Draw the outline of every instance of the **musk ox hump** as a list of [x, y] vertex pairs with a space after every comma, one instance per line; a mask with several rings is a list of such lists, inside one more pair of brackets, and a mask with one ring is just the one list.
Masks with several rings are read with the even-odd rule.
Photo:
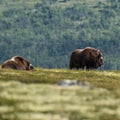
[[33, 65], [31, 64], [30, 63], [28, 60], [21, 56], [15, 56], [10, 59], [14, 61], [21, 66], [23, 70], [29, 70], [33, 69]]
[[16, 61], [16, 62], [24, 64], [25, 63], [30, 64], [30, 62], [28, 60], [21, 56], [15, 56], [11, 58], [11, 60]]

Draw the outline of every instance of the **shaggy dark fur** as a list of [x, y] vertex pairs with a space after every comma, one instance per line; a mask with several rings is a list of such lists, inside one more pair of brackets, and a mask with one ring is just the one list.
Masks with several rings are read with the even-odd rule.
[[97, 68], [101, 66], [102, 64], [103, 66], [103, 59], [101, 51], [91, 47], [87, 47], [84, 49], [77, 49], [73, 51], [70, 57], [70, 59], [69, 68], [71, 69], [75, 68], [79, 70], [81, 67], [81, 69], [85, 69], [87, 70]]
[[15, 56], [13, 57], [9, 60], [5, 61], [2, 65], [1, 68], [8, 68], [20, 70], [29, 70], [33, 69], [32, 63], [31, 65], [30, 62], [26, 59], [21, 56]]

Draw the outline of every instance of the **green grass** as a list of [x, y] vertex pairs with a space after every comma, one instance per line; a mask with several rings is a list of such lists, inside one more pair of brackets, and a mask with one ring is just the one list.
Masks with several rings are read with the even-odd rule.
[[[0, 72], [0, 120], [62, 120], [116, 120], [120, 120], [120, 77], [119, 71], [102, 71], [98, 70], [92, 71], [82, 71], [62, 69], [49, 69], [35, 68], [35, 70], [31, 71], [6, 70], [1, 69]], [[88, 86], [59, 86], [58, 87], [57, 82], [64, 79], [77, 80], [87, 83]]]

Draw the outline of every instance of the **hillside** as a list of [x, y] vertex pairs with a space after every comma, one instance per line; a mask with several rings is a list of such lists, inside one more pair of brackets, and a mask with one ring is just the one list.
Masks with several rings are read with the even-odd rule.
[[0, 61], [0, 65], [4, 61], [16, 55], [21, 55], [30, 60], [34, 66], [38, 67], [51, 68], [68, 68], [69, 62], [69, 58], [72, 51], [77, 48], [83, 48], [87, 46], [94, 47], [101, 50], [103, 54], [104, 58], [104, 66], [100, 69], [107, 70], [120, 70], [120, 58], [119, 54], [120, 48], [120, 21], [119, 23], [120, 17], [119, 13], [120, 9], [120, 4], [119, 0], [114, 1], [110, 0], [48, 0], [1, 0], [0, 3], [0, 57], [1, 55]]
[[[1, 89], [0, 98], [0, 120], [62, 120], [100, 120], [120, 120], [120, 84], [119, 79], [120, 81], [120, 76], [119, 71], [81, 71], [61, 69], [49, 69], [35, 68], [35, 70], [31, 71], [0, 70], [0, 91]], [[85, 84], [78, 85], [64, 86], [59, 86], [57, 83], [62, 80], [69, 80], [79, 80]]]

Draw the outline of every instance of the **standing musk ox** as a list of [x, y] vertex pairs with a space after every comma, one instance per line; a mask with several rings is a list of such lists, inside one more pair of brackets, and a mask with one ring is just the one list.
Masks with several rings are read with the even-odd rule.
[[70, 69], [76, 68], [78, 71], [81, 67], [81, 69], [87, 69], [85, 70], [93, 69], [97, 68], [103, 65], [103, 59], [101, 51], [91, 47], [87, 47], [84, 49], [77, 49], [73, 51], [70, 57], [70, 61], [69, 66]]
[[30, 64], [30, 62], [26, 59], [21, 56], [15, 56], [13, 57], [9, 60], [5, 61], [2, 65], [1, 68], [9, 68], [19, 70], [32, 70], [33, 68], [32, 64]]

